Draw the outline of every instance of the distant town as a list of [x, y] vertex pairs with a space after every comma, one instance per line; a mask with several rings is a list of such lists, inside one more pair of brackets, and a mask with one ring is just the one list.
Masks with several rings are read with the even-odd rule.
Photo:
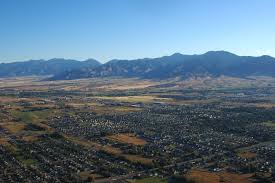
[[196, 77], [185, 80], [164, 80], [158, 81], [133, 78], [100, 78], [76, 80], [54, 81], [47, 81], [40, 77], [18, 77], [0, 79], [0, 117], [0, 178], [2, 182], [99, 182], [127, 182], [131, 183], [156, 182], [194, 182], [200, 183], [209, 181], [216, 182], [274, 182], [275, 172], [275, 80], [270, 77], [258, 77], [242, 78], [220, 77], [216, 78], [202, 77]]

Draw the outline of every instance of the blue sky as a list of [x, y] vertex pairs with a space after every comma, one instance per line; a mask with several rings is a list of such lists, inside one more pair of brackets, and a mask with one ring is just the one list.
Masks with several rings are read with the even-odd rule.
[[275, 56], [275, 0], [269, 0], [0, 0], [0, 62], [19, 61], [31, 59], [68, 58], [83, 60], [89, 58], [95, 58], [102, 62], [112, 59], [128, 59], [150, 57], [155, 57], [172, 54], [176, 52], [188, 54], [199, 54], [211, 50], [226, 50], [241, 55], [270, 55]]

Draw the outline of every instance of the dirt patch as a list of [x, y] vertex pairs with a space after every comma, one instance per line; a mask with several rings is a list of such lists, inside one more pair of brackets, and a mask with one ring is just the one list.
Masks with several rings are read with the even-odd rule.
[[154, 86], [160, 83], [151, 81], [133, 80], [124, 80], [124, 82], [120, 82], [114, 83], [111, 84], [98, 87], [96, 88], [100, 89], [115, 90], [121, 90], [138, 89], [142, 89]]
[[4, 123], [0, 124], [1, 127], [8, 130], [10, 133], [15, 134], [24, 130], [26, 126], [26, 124], [22, 123], [10, 122], [6, 122], [8, 123]]
[[136, 145], [145, 145], [147, 142], [144, 140], [135, 136], [135, 135], [131, 133], [126, 133], [128, 134], [119, 134], [113, 135], [106, 137], [112, 140], [118, 141], [118, 142], [131, 144]]
[[134, 163], [139, 163], [145, 165], [151, 165], [153, 164], [152, 159], [143, 157], [139, 155], [132, 155], [127, 154], [123, 155], [124, 158]]
[[4, 138], [0, 138], [0, 145], [6, 146], [9, 145], [9, 144], [8, 140], [9, 141], [8, 139], [3, 137]]
[[247, 158], [248, 159], [253, 158], [257, 156], [257, 154], [249, 151], [245, 151], [238, 153], [239, 156], [243, 158]]
[[107, 97], [95, 97], [99, 99], [112, 100], [123, 102], [128, 102], [139, 103], [137, 102], [145, 103], [162, 102], [170, 102], [174, 101], [170, 98], [162, 98], [155, 96], [131, 96], [115, 97], [109, 97], [105, 96]]
[[6, 103], [13, 102], [17, 102], [21, 99], [18, 98], [12, 97], [0, 97], [0, 103]]
[[194, 169], [196, 170], [191, 170], [191, 171], [187, 173], [186, 177], [189, 181], [193, 181], [197, 183], [218, 183], [222, 182], [227, 183], [253, 183], [252, 174], [240, 174], [225, 172], [210, 172], [206, 170], [198, 169]]
[[27, 136], [23, 136], [22, 139], [27, 142], [33, 142], [38, 140], [39, 138], [35, 135], [31, 135]]

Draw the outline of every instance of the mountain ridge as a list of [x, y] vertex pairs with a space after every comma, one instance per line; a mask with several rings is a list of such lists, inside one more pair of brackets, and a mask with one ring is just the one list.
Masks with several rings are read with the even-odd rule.
[[114, 59], [102, 64], [98, 61], [93, 59], [88, 59], [84, 61], [80, 61], [69, 59], [55, 58], [48, 60], [31, 60], [24, 62], [20, 62], [4, 63], [0, 64], [0, 77], [26, 76], [33, 75], [53, 75], [48, 80], [64, 80], [99, 77], [134, 77], [154, 79], [163, 79], [176, 77], [187, 78], [191, 76], [217, 76], [224, 75], [238, 77], [243, 77], [251, 75], [259, 75], [275, 77], [275, 58], [267, 55], [257, 56], [241, 56], [225, 51], [208, 51], [207, 53], [201, 54], [188, 55], [179, 53], [175, 53], [169, 56], [165, 56], [154, 58], [146, 58], [129, 60], [123, 59]]
[[175, 77], [179, 77], [186, 78], [192, 76], [216, 76], [225, 75], [239, 77], [243, 77], [251, 75], [256, 75], [275, 76], [275, 58], [268, 56], [261, 56], [257, 57], [247, 56], [241, 56], [225, 51], [210, 51], [200, 55], [185, 55], [180, 53], [176, 53], [169, 56], [165, 56], [156, 58], [150, 58], [130, 60], [113, 60], [94, 68], [86, 68], [82, 72], [78, 71], [68, 72], [59, 74], [51, 78], [52, 80], [69, 79], [91, 78], [96, 77], [107, 77], [111, 76], [130, 77], [136, 77], [154, 79], [163, 79]]
[[67, 71], [76, 69], [80, 69], [86, 67], [95, 67], [101, 65], [101, 63], [93, 59], [88, 59], [84, 61], [79, 61], [71, 59], [55, 58], [47, 60], [45, 60], [39, 59], [41, 60], [32, 60], [19, 62], [3, 63], [0, 64], [0, 77], [15, 77], [20, 76], [41, 75], [54, 75]]

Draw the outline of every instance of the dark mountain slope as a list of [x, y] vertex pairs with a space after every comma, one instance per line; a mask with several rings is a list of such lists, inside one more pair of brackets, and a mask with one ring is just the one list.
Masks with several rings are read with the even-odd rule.
[[100, 64], [98, 61], [91, 59], [84, 61], [69, 60], [63, 59], [52, 59], [47, 61], [43, 60], [32, 60], [24, 62], [4, 63], [0, 64], [0, 77], [10, 77], [19, 76], [40, 75], [55, 75], [67, 71], [75, 69], [79, 69], [89, 67], [89, 68], [93, 68], [99, 66]]
[[239, 77], [254, 75], [275, 76], [275, 58], [267, 56], [255, 57], [240, 56], [224, 51], [211, 51], [201, 55], [184, 55], [177, 53], [170, 56], [166, 56], [158, 58], [150, 59], [124, 60], [113, 60], [95, 68], [87, 68], [64, 72], [53, 77], [54, 80], [63, 79], [73, 79], [95, 77], [119, 76], [124, 77], [136, 77], [147, 78], [162, 79], [174, 77], [183, 77], [183, 78], [191, 76], [214, 76], [225, 75]]

